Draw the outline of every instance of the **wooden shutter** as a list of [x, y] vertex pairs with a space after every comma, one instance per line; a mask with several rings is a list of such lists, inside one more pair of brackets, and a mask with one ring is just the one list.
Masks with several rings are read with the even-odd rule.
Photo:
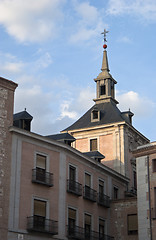
[[45, 217], [46, 215], [46, 201], [44, 201], [36, 200], [35, 198], [34, 203], [34, 215]]
[[36, 167], [44, 169], [46, 169], [46, 156], [45, 156], [38, 154], [36, 156]]

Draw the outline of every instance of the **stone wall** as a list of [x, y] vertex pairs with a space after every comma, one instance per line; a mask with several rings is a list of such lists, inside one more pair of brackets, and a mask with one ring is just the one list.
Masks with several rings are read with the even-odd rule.
[[7, 238], [8, 222], [8, 213], [9, 199], [10, 179], [10, 175], [11, 143], [11, 136], [8, 130], [9, 126], [13, 125], [13, 113], [14, 95], [14, 91], [17, 86], [18, 85], [13, 82], [8, 80], [0, 77], [0, 239], [6, 240]]
[[137, 214], [137, 199], [135, 198], [127, 198], [129, 199], [114, 200], [111, 204], [111, 214], [110, 212], [111, 217], [110, 221], [111, 235], [114, 236], [115, 240], [138, 240], [138, 236], [137, 234], [133, 235], [129, 235], [128, 232], [128, 215], [135, 214]]

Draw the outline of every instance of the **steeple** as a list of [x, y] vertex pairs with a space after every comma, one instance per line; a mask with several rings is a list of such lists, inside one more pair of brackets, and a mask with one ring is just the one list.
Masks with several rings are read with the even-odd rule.
[[104, 47], [103, 56], [102, 65], [100, 74], [94, 80], [96, 83], [96, 99], [93, 100], [97, 103], [97, 104], [103, 102], [107, 102], [112, 101], [116, 104], [118, 103], [115, 99], [115, 92], [114, 85], [117, 83], [113, 78], [109, 72], [110, 72], [108, 62], [106, 47], [107, 49], [106, 41], [107, 43], [106, 37], [106, 33], [109, 31], [103, 30], [105, 31], [101, 34], [104, 34], [104, 42], [103, 49]]

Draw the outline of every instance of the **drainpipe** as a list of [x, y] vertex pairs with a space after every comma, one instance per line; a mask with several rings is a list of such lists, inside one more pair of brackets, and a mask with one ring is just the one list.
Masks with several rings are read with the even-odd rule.
[[148, 187], [149, 201], [149, 213], [150, 227], [150, 240], [154, 239], [152, 237], [152, 226], [151, 211], [151, 200], [150, 185], [150, 178], [149, 163], [149, 156], [147, 156], [147, 167], [148, 181]]

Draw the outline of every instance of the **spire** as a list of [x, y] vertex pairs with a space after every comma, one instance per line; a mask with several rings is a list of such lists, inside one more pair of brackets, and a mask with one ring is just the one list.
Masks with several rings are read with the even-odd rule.
[[110, 71], [109, 68], [108, 63], [107, 52], [105, 49], [103, 52], [102, 68], [101, 69], [102, 71], [106, 71], [109, 72]]
[[96, 86], [97, 90], [96, 89], [97, 97], [93, 100], [97, 103], [106, 102], [113, 100], [113, 101], [116, 105], [118, 103], [115, 99], [115, 90], [114, 85], [117, 83], [113, 78], [109, 72], [110, 71], [109, 68], [107, 55], [107, 51], [106, 50], [107, 46], [106, 41], [107, 43], [106, 37], [106, 33], [108, 33], [109, 32], [104, 29], [104, 32], [101, 34], [104, 34], [104, 42], [103, 49], [104, 47], [103, 55], [102, 66], [101, 71], [98, 76], [93, 80], [96, 82]]

